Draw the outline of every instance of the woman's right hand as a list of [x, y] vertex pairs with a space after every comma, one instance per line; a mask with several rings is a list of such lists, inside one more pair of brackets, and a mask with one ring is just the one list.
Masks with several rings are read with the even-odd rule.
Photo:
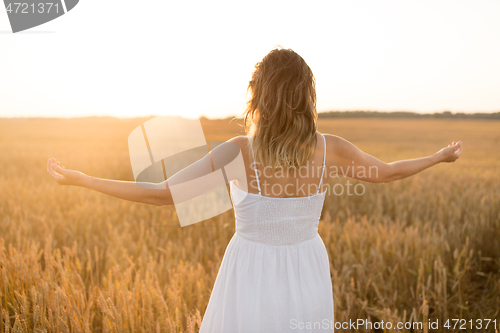
[[462, 152], [462, 143], [461, 141], [455, 142], [455, 141], [451, 143], [453, 144], [448, 145], [448, 147], [442, 149], [437, 153], [440, 154], [441, 160], [441, 162], [453, 162], [458, 159], [460, 155]]
[[64, 168], [64, 166], [60, 167], [60, 162], [54, 158], [50, 158], [47, 162], [47, 171], [52, 178], [60, 185], [69, 185], [82, 186], [86, 175], [80, 171], [72, 170], [68, 170]]

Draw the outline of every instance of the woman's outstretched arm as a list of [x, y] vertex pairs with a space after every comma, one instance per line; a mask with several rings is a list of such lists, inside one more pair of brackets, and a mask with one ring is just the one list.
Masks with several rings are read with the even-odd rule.
[[201, 195], [207, 191], [220, 185], [220, 178], [214, 177], [203, 178], [203, 187], [198, 183], [190, 183], [191, 180], [201, 179], [200, 177], [212, 174], [216, 171], [220, 173], [223, 168], [228, 179], [246, 179], [243, 164], [237, 163], [241, 157], [240, 146], [243, 139], [239, 137], [235, 137], [216, 147], [200, 159], [176, 173], [161, 183], [153, 183], [105, 179], [90, 176], [78, 171], [65, 169], [55, 158], [47, 159], [47, 172], [59, 185], [70, 185], [83, 187], [97, 191], [120, 199], [159, 206], [174, 205], [171, 189], [176, 189], [176, 204]]
[[441, 162], [453, 162], [458, 159], [462, 151], [462, 141], [454, 142], [446, 147], [431, 155], [424, 157], [397, 161], [389, 163], [384, 162], [371, 155], [364, 152], [348, 141], [337, 136], [331, 135], [326, 135], [328, 150], [327, 157], [329, 161], [328, 165], [338, 168], [339, 175], [374, 183], [385, 183], [411, 176]]
[[47, 171], [55, 180], [59, 185], [68, 185], [84, 187], [90, 189], [118, 198], [130, 201], [137, 202], [159, 206], [169, 204], [169, 198], [171, 199], [170, 191], [167, 182], [157, 183], [140, 183], [133, 181], [125, 181], [106, 179], [89, 176], [79, 171], [73, 170], [68, 170], [61, 166], [59, 161], [56, 161], [54, 157], [47, 161]]

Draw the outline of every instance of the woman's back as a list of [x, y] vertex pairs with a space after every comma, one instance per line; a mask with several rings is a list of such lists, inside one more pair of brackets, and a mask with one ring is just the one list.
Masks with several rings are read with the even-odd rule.
[[[254, 173], [250, 173], [250, 184], [256, 185], [257, 193], [249, 193], [236, 186], [236, 180], [230, 182], [231, 190], [231, 197], [235, 213], [236, 225], [236, 232], [248, 240], [270, 245], [285, 245], [298, 244], [303, 241], [313, 239], [317, 234], [319, 220], [325, 197], [326, 191], [319, 192], [320, 183], [323, 182], [321, 176], [324, 172], [324, 164], [326, 149], [324, 137], [322, 135], [322, 165], [317, 176], [308, 178], [318, 178], [318, 184], [311, 183], [311, 179], [301, 179], [300, 175], [294, 178], [288, 177], [283, 180], [269, 172], [265, 178], [262, 169], [257, 168], [254, 162], [249, 164], [254, 168]], [[262, 192], [263, 188], [262, 184], [270, 184], [264, 188], [269, 188], [273, 195], [290, 195], [294, 193], [293, 188], [298, 192], [305, 189], [315, 188], [317, 192], [311, 195], [279, 197], [264, 196]], [[310, 165], [303, 174], [314, 169]], [[250, 138], [247, 139], [250, 145], [250, 152], [252, 152]], [[297, 184], [300, 179], [302, 184]]]
[[324, 185], [327, 174], [325, 165], [327, 154], [325, 136], [316, 131], [317, 142], [313, 156], [306, 164], [295, 169], [276, 168], [276, 170], [272, 170], [270, 166], [264, 164], [257, 160], [251, 142], [251, 137], [245, 136], [234, 142], [238, 144], [242, 152], [245, 167], [246, 179], [235, 179], [235, 185], [240, 188], [252, 194], [260, 194], [263, 196], [275, 198], [287, 198], [311, 196], [319, 192], [324, 192]]

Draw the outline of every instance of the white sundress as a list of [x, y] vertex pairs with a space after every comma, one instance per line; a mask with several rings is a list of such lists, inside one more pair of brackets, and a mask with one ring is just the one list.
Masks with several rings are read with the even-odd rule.
[[[233, 181], [229, 182], [235, 215], [236, 230], [226, 249], [203, 319], [199, 333], [269, 333], [296, 332], [334, 332], [334, 318], [333, 297], [328, 255], [324, 244], [318, 233], [318, 226], [326, 192], [319, 192], [325, 167], [326, 141], [323, 135], [324, 146], [323, 170], [317, 193], [311, 196], [280, 198], [262, 196], [257, 172], [254, 168], [259, 194], [248, 193], [237, 187]], [[252, 155], [255, 159], [252, 147]]]

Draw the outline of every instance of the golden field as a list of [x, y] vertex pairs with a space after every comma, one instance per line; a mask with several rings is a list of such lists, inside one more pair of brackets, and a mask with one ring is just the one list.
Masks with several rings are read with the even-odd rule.
[[[46, 172], [47, 158], [56, 157], [67, 169], [75, 169], [96, 177], [133, 181], [127, 143], [129, 133], [147, 119], [80, 118], [76, 119], [0, 119], [0, 332], [197, 332], [226, 247], [234, 232], [234, 214], [232, 210], [206, 221], [180, 228], [174, 207], [159, 207], [124, 201], [82, 188], [59, 186]], [[454, 141], [463, 141], [463, 153], [456, 163], [442, 163], [415, 176], [386, 184], [365, 184], [366, 192], [361, 196], [327, 194], [319, 229], [330, 258], [336, 321], [364, 319], [374, 322], [418, 322], [439, 321], [443, 332], [459, 331], [459, 325], [446, 330], [442, 325], [448, 319], [466, 319], [469, 331], [495, 332], [492, 321], [487, 330], [470, 329], [471, 319], [496, 320], [497, 330], [500, 321], [500, 121], [490, 120], [345, 118], [319, 120], [319, 132], [340, 135], [365, 151], [387, 162], [430, 155]], [[240, 121], [202, 119], [207, 141], [223, 141], [243, 133]], [[331, 184], [347, 180], [333, 178]], [[360, 330], [364, 332], [383, 332], [379, 330]]]

